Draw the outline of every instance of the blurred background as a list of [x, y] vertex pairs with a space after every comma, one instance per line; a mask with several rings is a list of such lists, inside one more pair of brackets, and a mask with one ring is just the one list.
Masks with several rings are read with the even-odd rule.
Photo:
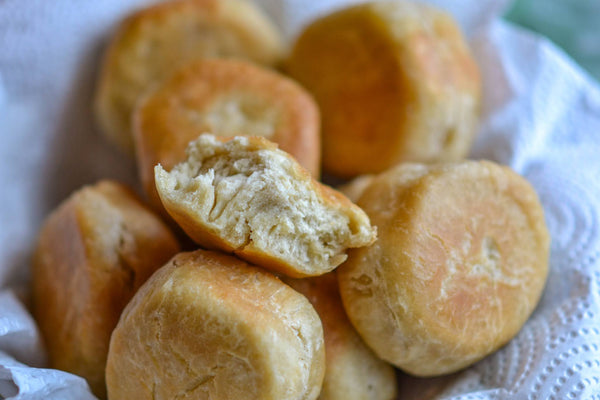
[[549, 38], [569, 54], [598, 81], [600, 80], [600, 0], [514, 0], [505, 15], [506, 19], [516, 24], [540, 33]]

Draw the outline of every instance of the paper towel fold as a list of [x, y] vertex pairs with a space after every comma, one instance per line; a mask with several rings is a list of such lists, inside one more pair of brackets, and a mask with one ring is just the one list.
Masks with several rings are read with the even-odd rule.
[[46, 361], [46, 356], [37, 327], [32, 317], [11, 290], [0, 290], [0, 350], [13, 356], [25, 363], [31, 366], [43, 366]]
[[[600, 91], [592, 80], [551, 43], [497, 20], [504, 1], [434, 1], [454, 14], [467, 32], [482, 72], [484, 96], [481, 131], [471, 157], [491, 159], [509, 165], [530, 180], [541, 197], [552, 238], [550, 277], [541, 303], [520, 334], [500, 351], [463, 372], [441, 379], [402, 378], [401, 394], [409, 396], [410, 386], [425, 388], [435, 398], [464, 399], [548, 399], [591, 398], [600, 392], [600, 167]], [[86, 2], [59, 0], [49, 2], [6, 0], [0, 3], [0, 185], [3, 191], [0, 201], [0, 288], [27, 284], [30, 253], [42, 218], [75, 188], [103, 177], [112, 177], [132, 184], [136, 183], [134, 164], [109, 146], [94, 130], [91, 115], [91, 101], [101, 45], [120, 19], [149, 0]], [[67, 373], [26, 367], [4, 353], [0, 354], [0, 395], [11, 399], [70, 398], [93, 398], [83, 380]], [[34, 326], [22, 305], [6, 290], [0, 293], [0, 349], [33, 366], [44, 358]], [[289, 38], [317, 14], [355, 1], [341, 0], [259, 0], [276, 20]]]
[[88, 385], [84, 379], [62, 371], [50, 369], [33, 368], [18, 362], [4, 353], [0, 351], [0, 398], [15, 400], [96, 400], [97, 398], [90, 393]]

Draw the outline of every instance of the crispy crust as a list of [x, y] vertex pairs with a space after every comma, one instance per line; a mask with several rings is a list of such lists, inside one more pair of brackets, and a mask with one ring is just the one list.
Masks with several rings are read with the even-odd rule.
[[[203, 133], [212, 133], [219, 136], [254, 135], [262, 133], [294, 157], [318, 179], [320, 168], [320, 124], [318, 108], [308, 93], [293, 81], [277, 73], [243, 61], [214, 59], [199, 61], [186, 65], [139, 103], [134, 114], [134, 134], [139, 172], [147, 195], [155, 207], [162, 208], [154, 183], [154, 166], [159, 163], [168, 170], [185, 159], [185, 150], [189, 142]], [[230, 120], [242, 119], [232, 127]]]
[[287, 64], [289, 72], [313, 94], [322, 111], [323, 167], [325, 171], [343, 177], [352, 177], [360, 174], [380, 172], [400, 162], [407, 161], [429, 162], [459, 160], [468, 153], [476, 130], [480, 100], [480, 78], [478, 68], [469, 51], [458, 28], [450, 16], [427, 5], [401, 2], [374, 2], [350, 7], [319, 19], [308, 26], [297, 39]]
[[249, 0], [176, 0], [161, 3], [139, 11], [124, 20], [110, 43], [103, 61], [95, 101], [95, 112], [98, 125], [106, 136], [119, 147], [130, 154], [135, 153], [131, 127], [131, 116], [136, 102], [145, 92], [161, 82], [184, 63], [208, 57], [243, 58], [268, 66], [279, 64], [283, 50], [282, 40], [273, 24]]
[[307, 297], [319, 315], [323, 324], [326, 355], [326, 363], [325, 376], [319, 400], [352, 400], [356, 399], [389, 400], [396, 398], [397, 387], [395, 371], [390, 365], [380, 359], [366, 346], [349, 321], [344, 310], [339, 293], [337, 279], [334, 272], [314, 278], [298, 279], [283, 279], [287, 284]]
[[548, 271], [549, 238], [541, 206], [535, 192], [527, 181], [509, 169], [490, 162], [468, 162], [431, 166], [411, 164], [402, 165], [374, 178], [358, 200], [378, 229], [379, 239], [372, 247], [350, 251], [348, 260], [338, 271], [341, 293], [349, 317], [365, 341], [379, 356], [411, 374], [425, 376], [449, 373], [466, 367], [502, 346], [518, 332], [535, 307], [541, 295]]
[[101, 398], [105, 397], [104, 371], [110, 336], [122, 310], [138, 288], [149, 276], [179, 250], [179, 246], [169, 229], [142, 204], [130, 190], [119, 184], [109, 181], [102, 181], [95, 185], [83, 188], [74, 194], [47, 218], [40, 232], [33, 263], [32, 280], [34, 314], [46, 343], [52, 367], [75, 373], [87, 379], [94, 393]]
[[314, 309], [305, 298], [264, 270], [254, 267], [234, 257], [215, 252], [199, 250], [178, 255], [156, 273], [140, 290], [124, 311], [112, 337], [106, 372], [109, 397], [113, 400], [126, 399], [171, 399], [186, 394], [186, 398], [283, 400], [300, 399], [312, 400], [318, 397], [323, 377], [325, 360], [322, 325]]

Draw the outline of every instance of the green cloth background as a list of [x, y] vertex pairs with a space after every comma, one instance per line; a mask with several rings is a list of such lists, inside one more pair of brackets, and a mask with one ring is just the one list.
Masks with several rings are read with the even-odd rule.
[[505, 15], [506, 19], [521, 26], [543, 34], [563, 49], [598, 80], [600, 80], [600, 0], [515, 0]]

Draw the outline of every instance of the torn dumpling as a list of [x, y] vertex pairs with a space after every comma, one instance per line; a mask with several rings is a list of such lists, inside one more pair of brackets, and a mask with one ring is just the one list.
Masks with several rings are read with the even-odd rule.
[[346, 249], [365, 246], [375, 241], [376, 233], [365, 213], [340, 193], [313, 180], [308, 172], [289, 155], [278, 149], [275, 144], [261, 137], [236, 137], [228, 141], [206, 134], [188, 144], [187, 159], [168, 172], [159, 165], [155, 167], [156, 186], [164, 206], [177, 223], [200, 245], [232, 252], [245, 259], [269, 269], [294, 277], [315, 276], [328, 272], [346, 260]]

